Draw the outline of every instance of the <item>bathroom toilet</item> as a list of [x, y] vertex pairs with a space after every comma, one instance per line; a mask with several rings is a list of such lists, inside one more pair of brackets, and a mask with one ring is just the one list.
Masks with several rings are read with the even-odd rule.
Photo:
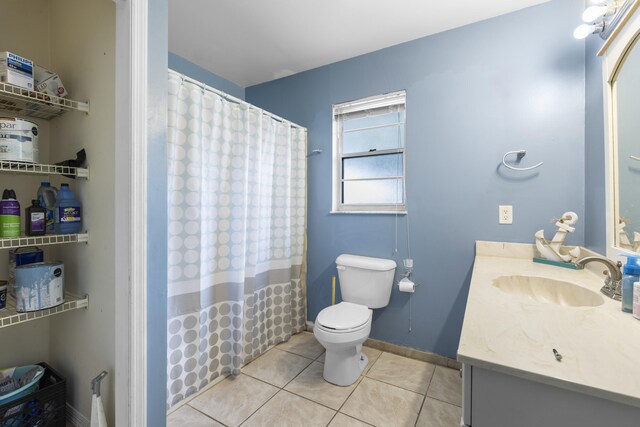
[[343, 302], [323, 309], [318, 315], [314, 324], [314, 334], [319, 343], [326, 349], [323, 377], [326, 381], [341, 386], [351, 385], [358, 379], [368, 362], [366, 355], [362, 351], [362, 345], [369, 335], [371, 328], [373, 309], [385, 307], [389, 302], [395, 271], [396, 263], [392, 260], [344, 254], [336, 259], [340, 286]]

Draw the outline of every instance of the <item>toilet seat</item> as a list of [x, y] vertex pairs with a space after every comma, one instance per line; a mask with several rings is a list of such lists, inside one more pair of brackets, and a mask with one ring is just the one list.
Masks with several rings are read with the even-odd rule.
[[352, 332], [366, 327], [371, 318], [372, 311], [367, 307], [363, 305], [346, 302], [342, 302], [324, 309], [318, 314], [316, 321], [316, 325], [329, 332], [337, 333]]

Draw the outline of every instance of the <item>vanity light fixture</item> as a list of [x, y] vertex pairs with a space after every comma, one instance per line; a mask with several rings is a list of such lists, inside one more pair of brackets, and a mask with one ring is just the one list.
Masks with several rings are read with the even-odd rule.
[[585, 10], [582, 15], [582, 19], [584, 23], [575, 29], [573, 34], [576, 39], [583, 39], [592, 34], [599, 34], [602, 39], [607, 39], [615, 27], [632, 4], [634, 0], [622, 0], [613, 2], [605, 0], [591, 0], [592, 5]]
[[611, 4], [598, 5], [594, 5], [589, 7], [583, 12], [582, 16], [582, 20], [586, 23], [593, 23], [600, 20], [605, 19], [613, 14], [617, 11], [618, 5], [617, 3], [609, 3]]
[[592, 34], [597, 34], [603, 32], [605, 27], [604, 22], [600, 22], [596, 24], [581, 24], [574, 30], [573, 34], [574, 38], [579, 39], [584, 39]]

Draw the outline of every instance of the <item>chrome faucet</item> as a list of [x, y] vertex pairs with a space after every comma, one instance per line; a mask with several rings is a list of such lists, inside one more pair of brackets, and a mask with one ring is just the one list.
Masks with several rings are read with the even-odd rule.
[[621, 290], [622, 273], [620, 269], [623, 263], [619, 262], [615, 263], [607, 258], [595, 256], [587, 256], [575, 262], [577, 269], [583, 269], [585, 265], [591, 262], [599, 262], [604, 264], [609, 269], [602, 272], [605, 276], [605, 283], [601, 290], [602, 293], [615, 300], [620, 301], [622, 297]]

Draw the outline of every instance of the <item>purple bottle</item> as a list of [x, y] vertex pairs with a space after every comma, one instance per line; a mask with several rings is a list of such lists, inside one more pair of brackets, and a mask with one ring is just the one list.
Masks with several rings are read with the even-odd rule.
[[2, 200], [0, 200], [0, 238], [11, 237], [20, 237], [20, 221], [21, 217], [20, 210], [20, 205], [16, 198], [14, 190], [4, 189]]

